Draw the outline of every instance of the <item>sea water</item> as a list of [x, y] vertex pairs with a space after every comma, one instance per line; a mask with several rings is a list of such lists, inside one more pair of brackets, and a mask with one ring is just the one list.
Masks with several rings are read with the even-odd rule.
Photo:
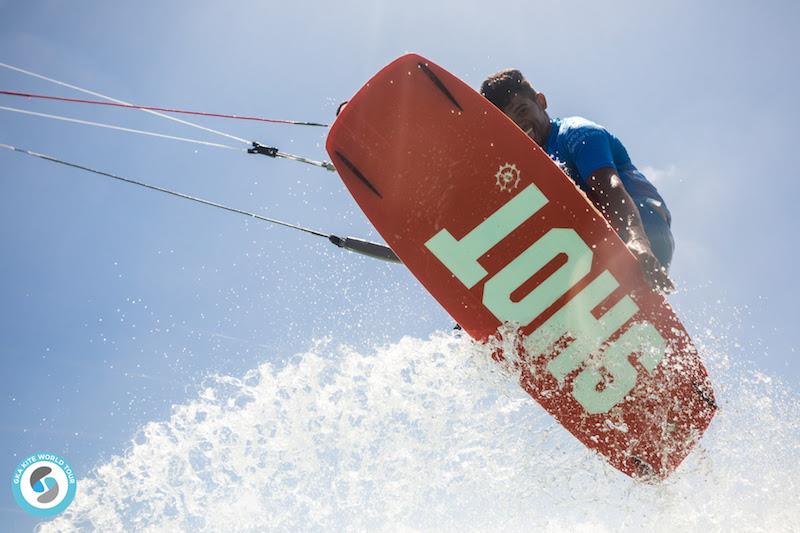
[[80, 480], [77, 498], [65, 514], [39, 527], [39, 531], [296, 531], [300, 530], [427, 531], [799, 531], [800, 527], [800, 406], [796, 392], [746, 363], [734, 363], [729, 342], [708, 330], [695, 338], [713, 381], [720, 409], [699, 445], [670, 478], [657, 485], [638, 483], [615, 470], [573, 438], [519, 387], [515, 376], [492, 361], [491, 350], [453, 333], [437, 333], [426, 339], [410, 338], [363, 353], [324, 339], [280, 366], [265, 363], [240, 377], [216, 376], [208, 380], [194, 399], [175, 407], [170, 419], [144, 425], [124, 453], [98, 465], [88, 477]]

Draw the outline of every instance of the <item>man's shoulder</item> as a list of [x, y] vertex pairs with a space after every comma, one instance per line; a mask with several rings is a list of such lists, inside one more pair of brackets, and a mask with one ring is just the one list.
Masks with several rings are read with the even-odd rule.
[[566, 134], [583, 131], [596, 131], [607, 132], [607, 129], [602, 125], [580, 116], [571, 116], [569, 117], [562, 117], [557, 119], [559, 126], [559, 133], [563, 133]]
[[588, 119], [578, 116], [557, 118], [559, 140], [569, 152], [573, 152], [581, 146], [592, 140], [606, 140], [609, 134], [608, 130], [604, 127]]

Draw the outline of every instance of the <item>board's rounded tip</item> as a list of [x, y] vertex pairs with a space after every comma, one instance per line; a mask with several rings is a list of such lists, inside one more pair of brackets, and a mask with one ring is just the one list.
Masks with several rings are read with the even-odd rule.
[[417, 53], [413, 52], [409, 52], [404, 54], [395, 60], [395, 62], [402, 63], [422, 63], [426, 64], [431, 63], [429, 59]]

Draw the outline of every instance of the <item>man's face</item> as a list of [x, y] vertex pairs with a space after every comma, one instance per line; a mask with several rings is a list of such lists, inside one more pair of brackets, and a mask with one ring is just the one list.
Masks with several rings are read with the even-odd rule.
[[550, 119], [545, 110], [547, 106], [546, 99], [542, 93], [536, 93], [535, 95], [527, 94], [516, 94], [502, 111], [510, 118], [532, 139], [539, 145], [542, 146], [546, 140], [549, 133], [550, 123]]

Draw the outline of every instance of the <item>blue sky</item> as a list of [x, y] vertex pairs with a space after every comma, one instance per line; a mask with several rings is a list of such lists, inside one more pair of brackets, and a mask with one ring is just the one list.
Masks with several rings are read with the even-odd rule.
[[[800, 86], [793, 51], [798, 48], [798, 5], [790, 2], [624, 2], [336, 2], [269, 3], [265, 2], [21, 2], [0, 1], [0, 61], [136, 103], [249, 115], [329, 122], [336, 108], [382, 66], [406, 51], [419, 52], [477, 87], [487, 74], [509, 66], [519, 67], [548, 98], [553, 116], [581, 115], [607, 126], [624, 141], [636, 165], [648, 170], [672, 210], [677, 247], [672, 272], [681, 290], [670, 299], [692, 334], [707, 331], [731, 339], [732, 358], [744, 358], [797, 390], [800, 364], [792, 335], [800, 319], [794, 270], [798, 227], [794, 186], [800, 176], [793, 165]], [[0, 363], [7, 376], [0, 400], [0, 460], [9, 475], [20, 457], [43, 449], [69, 457], [79, 474], [123, 448], [143, 422], [166, 417], [172, 405], [194, 396], [209, 373], [240, 374], [268, 359], [279, 365], [323, 337], [362, 348], [449, 328], [452, 322], [405, 269], [341, 252], [324, 241], [5, 151], [0, 154]], [[334, 233], [378, 238], [334, 174], [295, 163], [0, 112], [0, 141]], [[219, 142], [227, 141], [139, 112], [0, 98], [0, 104]], [[208, 119], [203, 124], [314, 158], [324, 158], [325, 130]], [[81, 97], [75, 92], [0, 68], [0, 89]], [[32, 524], [6, 495], [0, 505], [0, 521], [22, 528]]]

